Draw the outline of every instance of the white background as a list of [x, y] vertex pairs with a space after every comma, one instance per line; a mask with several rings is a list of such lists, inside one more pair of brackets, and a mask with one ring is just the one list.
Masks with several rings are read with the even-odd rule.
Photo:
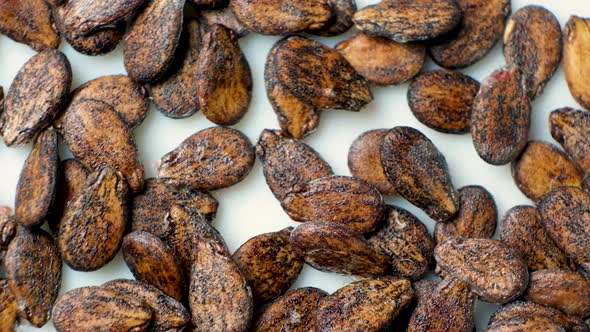
[[[517, 204], [532, 204], [515, 186], [508, 166], [499, 167], [488, 165], [478, 157], [473, 147], [470, 135], [455, 135], [439, 133], [419, 123], [408, 109], [406, 97], [407, 83], [397, 86], [373, 88], [375, 100], [359, 113], [340, 111], [324, 111], [319, 129], [305, 140], [331, 164], [336, 174], [348, 175], [347, 160], [348, 149], [353, 140], [364, 131], [377, 128], [389, 128], [401, 125], [413, 126], [424, 132], [436, 145], [446, 157], [456, 189], [466, 185], [483, 185], [492, 193], [497, 203], [500, 217], [510, 208]], [[258, 234], [278, 230], [290, 225], [296, 226], [283, 211], [266, 185], [258, 160], [250, 175], [242, 182], [231, 188], [213, 192], [221, 204], [214, 225], [222, 234], [232, 252], [248, 239]], [[189, 135], [213, 125], [200, 112], [187, 119], [176, 120], [165, 118], [153, 106], [144, 123], [135, 130], [137, 146], [148, 177], [155, 177], [155, 165], [159, 158], [174, 148]], [[253, 70], [254, 85], [253, 98], [249, 113], [234, 127], [244, 132], [254, 144], [263, 128], [278, 128], [278, 123], [265, 94], [263, 79], [263, 68], [268, 51], [279, 38], [252, 34], [239, 41]], [[530, 138], [552, 141], [548, 129], [548, 114], [554, 109], [565, 106], [580, 108], [569, 94], [561, 66], [554, 77], [547, 85], [544, 94], [533, 102], [532, 128]], [[92, 57], [81, 55], [63, 41], [60, 48], [70, 60], [73, 71], [73, 88], [91, 79], [105, 75], [123, 73], [122, 45], [106, 56]], [[0, 143], [0, 205], [12, 206], [20, 169], [30, 150], [31, 145], [9, 148]], [[98, 285], [115, 278], [133, 278], [120, 254], [111, 263], [98, 271], [90, 273], [75, 272], [64, 266], [61, 293], [86, 285]], [[26, 45], [16, 43], [0, 35], [0, 84], [7, 90], [19, 69], [35, 52]], [[563, 27], [569, 15], [590, 16], [590, 2], [586, 0], [512, 0], [513, 11], [528, 4], [540, 4], [554, 12]], [[332, 292], [353, 280], [349, 277], [320, 272], [306, 266], [294, 287], [314, 286]], [[485, 59], [462, 71], [479, 80], [504, 64], [500, 42]], [[485, 327], [489, 316], [497, 306], [477, 302], [476, 316], [478, 331]], [[398, 197], [387, 197], [386, 201], [410, 210], [432, 229], [434, 223], [421, 211]], [[332, 46], [351, 35], [352, 31], [342, 36], [331, 38], [313, 38]], [[359, 8], [378, 2], [377, 0], [357, 0]], [[31, 331], [37, 330], [24, 323], [20, 330]], [[54, 331], [52, 324], [48, 323], [41, 331]], [[70, 156], [66, 147], [62, 145], [62, 157]], [[430, 59], [426, 69], [437, 68]]]

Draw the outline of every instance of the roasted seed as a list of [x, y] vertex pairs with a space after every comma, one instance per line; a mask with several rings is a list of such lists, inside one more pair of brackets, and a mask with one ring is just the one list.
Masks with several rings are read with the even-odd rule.
[[479, 82], [464, 74], [445, 70], [437, 70], [431, 72], [425, 73], [414, 79], [410, 85], [408, 91], [408, 101], [411, 111], [418, 120], [427, 126], [441, 132], [459, 134], [469, 132], [471, 124], [471, 115], [473, 102], [479, 90]]
[[590, 176], [590, 113], [569, 108], [564, 108], [552, 112], [550, 116], [550, 127], [552, 137], [562, 145], [565, 151], [585, 174], [586, 176]]
[[480, 89], [473, 103], [471, 131], [475, 148], [480, 157], [485, 161], [493, 165], [504, 165], [517, 158], [526, 145], [530, 128], [531, 114], [531, 104], [523, 82], [522, 75], [517, 67], [510, 65], [493, 73], [482, 82]]
[[563, 68], [570, 92], [575, 100], [586, 109], [590, 109], [590, 84], [586, 79], [588, 71], [590, 73], [590, 63], [586, 55], [590, 49], [590, 20], [576, 16], [571, 16], [565, 27], [564, 36]]
[[[385, 37], [373, 36], [360, 32], [335, 46], [335, 47], [354, 68], [359, 73], [371, 83], [381, 85], [389, 85], [398, 84], [410, 79], [418, 74], [421, 70], [424, 64], [426, 57], [425, 47], [421, 44], [407, 43], [399, 43]], [[372, 54], [368, 58], [367, 54]]]
[[208, 27], [210, 27], [216, 24], [222, 25], [231, 30], [236, 34], [238, 38], [244, 37], [251, 32], [243, 23], [239, 21], [230, 7], [229, 7], [217, 8], [203, 8], [199, 10], [199, 14], [200, 22]]
[[92, 271], [97, 270], [111, 261], [120, 248], [127, 221], [127, 184], [113, 167], [105, 167], [89, 176], [84, 188], [77, 194], [67, 206], [59, 226], [57, 243], [61, 255], [65, 262], [75, 270], [86, 271]]
[[17, 223], [23, 226], [28, 227], [38, 226], [45, 222], [46, 217], [50, 214], [56, 193], [56, 184], [58, 176], [59, 159], [58, 142], [57, 132], [51, 127], [41, 132], [37, 138], [29, 155], [22, 168], [16, 191], [15, 206], [15, 215]]
[[[381, 331], [390, 326], [393, 320], [411, 302], [413, 295], [411, 284], [407, 279], [401, 279], [393, 277], [384, 277], [379, 279], [369, 279], [358, 281], [343, 287], [334, 293], [322, 299], [316, 313], [316, 331], [320, 332], [333, 331]], [[378, 306], [379, 310], [375, 310]]]
[[526, 317], [516, 317], [509, 319], [499, 321], [487, 328], [486, 331], [491, 332], [520, 332], [533, 331], [556, 332], [562, 332], [566, 330], [562, 326], [546, 316], [528, 316]]
[[200, 215], [192, 213], [186, 208], [180, 205], [172, 205], [169, 212], [164, 219], [164, 223], [166, 227], [163, 240], [171, 249], [185, 275], [185, 280], [189, 279], [192, 264], [198, 248], [197, 247], [199, 239], [199, 230], [204, 227], [200, 225], [205, 222]]
[[0, 332], [10, 332], [14, 331], [17, 323], [17, 305], [14, 297], [8, 285], [8, 281], [4, 280], [0, 280]]
[[87, 169], [76, 159], [69, 159], [61, 162], [59, 169], [60, 172], [56, 186], [56, 195], [52, 213], [48, 221], [49, 226], [53, 233], [57, 234], [59, 223], [65, 210], [67, 204], [84, 188], [88, 175]]
[[196, 65], [196, 76], [194, 84], [198, 87], [197, 94], [200, 109], [209, 120], [219, 125], [231, 125], [235, 124], [245, 115], [249, 108], [252, 95], [252, 74], [248, 63], [240, 48], [236, 35], [229, 29], [221, 25], [214, 25], [203, 37], [201, 48]]
[[321, 36], [336, 36], [344, 33], [350, 29], [353, 25], [353, 16], [357, 9], [356, 0], [328, 0], [328, 3], [332, 11], [332, 17], [322, 28], [311, 29], [306, 32]]
[[28, 45], [37, 51], [41, 51], [47, 48], [58, 48], [60, 39], [55, 27], [50, 6], [43, 0], [27, 0], [9, 1], [7, 0], [0, 3], [0, 32], [5, 35], [14, 40]]
[[224, 0], [189, 0], [190, 2], [198, 6], [211, 7], [218, 7], [222, 6], [226, 4], [226, 1]]
[[421, 280], [413, 283], [412, 287], [414, 290], [414, 296], [412, 300], [408, 306], [402, 311], [394, 321], [391, 327], [386, 331], [391, 332], [406, 332], [408, 326], [411, 319], [413, 313], [417, 306], [420, 305], [430, 298], [431, 294], [435, 291], [439, 282], [437, 281], [425, 280]]
[[442, 0], [438, 1], [430, 0], [401, 0], [399, 1], [385, 1], [363, 8], [354, 15], [354, 21], [358, 29], [368, 33], [390, 38], [400, 43], [430, 39], [441, 35], [451, 30], [460, 22], [462, 15], [461, 8], [452, 0]]
[[438, 221], [448, 221], [456, 215], [460, 207], [458, 196], [452, 184], [445, 158], [429, 139], [419, 131], [410, 127], [395, 127], [386, 134], [383, 140], [381, 150], [381, 157], [382, 165], [390, 182], [399, 194], [413, 204], [426, 212], [429, 216]]
[[466, 281], [482, 301], [494, 303], [506, 303], [515, 299], [525, 291], [528, 281], [528, 273], [526, 265], [523, 260], [517, 252], [498, 240], [486, 239], [451, 238], [436, 247], [434, 253], [437, 264], [437, 273], [447, 276], [453, 276]]
[[224, 127], [212, 127], [196, 133], [186, 139], [174, 150], [162, 157], [158, 170], [158, 178], [167, 179], [172, 183], [179, 184], [186, 184], [196, 189], [215, 190], [231, 186], [241, 181], [252, 169], [255, 159], [254, 148], [246, 136], [237, 130]]
[[8, 246], [14, 237], [16, 233], [17, 225], [13, 214], [12, 209], [6, 206], [0, 206], [0, 255]]
[[50, 235], [44, 231], [39, 229], [29, 230], [21, 228], [7, 249], [5, 262], [6, 274], [11, 291], [15, 298], [19, 316], [24, 317], [36, 327], [42, 327], [50, 319], [52, 307], [58, 295], [61, 283], [61, 274], [62, 262], [54, 242]]
[[306, 263], [319, 270], [345, 274], [356, 275], [365, 277], [383, 275], [389, 270], [388, 263], [389, 257], [377, 251], [363, 238], [345, 227], [335, 223], [317, 222], [307, 222], [296, 228], [291, 234], [290, 241], [296, 252], [304, 259]]
[[488, 325], [493, 325], [497, 322], [511, 319], [517, 317], [525, 318], [528, 317], [543, 316], [548, 318], [557, 324], [563, 326], [567, 331], [580, 332], [588, 332], [590, 329], [580, 318], [568, 315], [554, 308], [532, 302], [518, 301], [504, 306], [494, 313], [490, 320]]
[[85, 36], [98, 29], [123, 20], [132, 15], [144, 4], [145, 0], [112, 0], [97, 2], [90, 0], [69, 0], [64, 6], [64, 23], [66, 30], [76, 35]]
[[[28, 143], [33, 137], [50, 123], [64, 105], [70, 89], [72, 74], [70, 64], [65, 55], [58, 51], [51, 49], [46, 49], [31, 58], [21, 67], [8, 92], [4, 106], [4, 110], [0, 115], [0, 130], [6, 145], [21, 144]], [[46, 88], [40, 90], [38, 86], [45, 86]]]

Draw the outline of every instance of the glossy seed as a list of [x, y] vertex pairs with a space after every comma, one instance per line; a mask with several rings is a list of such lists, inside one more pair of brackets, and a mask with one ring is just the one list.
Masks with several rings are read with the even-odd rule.
[[504, 306], [496, 311], [491, 317], [488, 325], [493, 325], [497, 322], [511, 319], [517, 317], [528, 317], [543, 316], [548, 318], [557, 324], [563, 326], [567, 331], [580, 332], [588, 332], [590, 329], [580, 318], [566, 314], [561, 311], [551, 307], [527, 301], [518, 301]]
[[204, 8], [200, 9], [199, 14], [200, 22], [208, 27], [210, 27], [216, 24], [222, 25], [231, 30], [236, 34], [238, 38], [244, 37], [250, 33], [250, 29], [249, 29], [241, 22], [237, 18], [229, 6], [228, 7], [218, 8]]
[[96, 30], [120, 21], [124, 20], [135, 13], [146, 1], [144, 0], [110, 0], [98, 2], [90, 0], [68, 0], [64, 7], [64, 24], [66, 29], [76, 35], [85, 36]]
[[7, 280], [0, 280], [0, 332], [8, 332], [15, 331], [15, 329], [18, 319], [16, 304], [16, 302], [11, 290], [10, 289]]
[[76, 159], [68, 159], [60, 162], [58, 180], [56, 186], [56, 192], [55, 201], [53, 205], [53, 212], [48, 221], [49, 227], [54, 234], [57, 234], [59, 223], [65, 210], [67, 204], [84, 188], [88, 175], [87, 169]]
[[14, 40], [28, 45], [37, 51], [41, 51], [47, 48], [58, 48], [60, 39], [54, 23], [50, 5], [42, 0], [7, 0], [0, 2], [0, 32], [5, 35]]
[[353, 16], [357, 9], [356, 0], [329, 0], [328, 3], [330, 5], [332, 12], [332, 16], [330, 20], [320, 28], [310, 29], [306, 32], [321, 36], [336, 36], [344, 33], [350, 29], [354, 25]]
[[554, 139], [562, 145], [567, 154], [578, 166], [580, 170], [584, 172], [586, 176], [590, 176], [590, 113], [569, 108], [557, 109], [551, 113], [549, 118], [551, 134]]
[[563, 68], [570, 92], [573, 98], [586, 109], [590, 109], [590, 84], [586, 79], [590, 70], [590, 63], [586, 55], [590, 49], [590, 19], [583, 18], [576, 16], [571, 16], [566, 25], [564, 31], [564, 41], [563, 64]]

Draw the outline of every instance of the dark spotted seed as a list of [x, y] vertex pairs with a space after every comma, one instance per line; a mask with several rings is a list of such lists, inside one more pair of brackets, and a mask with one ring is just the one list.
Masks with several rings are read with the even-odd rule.
[[[6, 206], [0, 206], [0, 261], [2, 258], [2, 254], [7, 248], [10, 243], [14, 237], [16, 233], [17, 225], [13, 214], [12, 209]], [[1, 267], [1, 261], [0, 264]]]
[[7, 280], [0, 280], [0, 331], [4, 332], [8, 332], [15, 331], [16, 326], [18, 318], [16, 305], [17, 306], [15, 299], [9, 287]]
[[147, 1], [143, 0], [112, 0], [97, 2], [90, 0], [68, 0], [64, 6], [64, 25], [66, 30], [75, 35], [87, 36], [96, 30], [123, 20], [132, 15]]
[[353, 16], [357, 9], [356, 0], [327, 0], [332, 10], [332, 17], [325, 25], [320, 28], [307, 30], [307, 32], [321, 36], [336, 36], [344, 33], [350, 29], [353, 25]]
[[189, 280], [191, 268], [194, 258], [197, 254], [200, 229], [206, 227], [201, 225], [206, 223], [200, 215], [196, 214], [191, 214], [188, 209], [180, 205], [172, 205], [169, 212], [164, 219], [164, 223], [166, 226], [166, 232], [164, 235], [163, 241], [169, 246], [181, 267], [181, 269], [185, 275], [185, 280]]
[[586, 55], [587, 51], [590, 46], [590, 19], [583, 18], [576, 16], [571, 16], [565, 27], [564, 34], [563, 68], [570, 92], [573, 98], [586, 109], [590, 109], [590, 85], [586, 79], [586, 74], [590, 69], [590, 63]]
[[56, 186], [56, 192], [55, 201], [53, 205], [53, 211], [48, 221], [49, 226], [53, 233], [57, 234], [59, 223], [65, 210], [67, 204], [84, 188], [88, 175], [87, 169], [76, 159], [69, 159], [61, 162], [59, 169], [60, 172]]
[[578, 166], [585, 174], [586, 176], [590, 176], [590, 113], [569, 108], [563, 108], [552, 112], [549, 119], [551, 132], [552, 137], [561, 144], [568, 155]]
[[554, 308], [532, 302], [524, 301], [518, 301], [504, 306], [496, 311], [490, 319], [488, 325], [493, 325], [500, 321], [509, 320], [516, 317], [526, 318], [527, 317], [543, 316], [548, 318], [557, 324], [563, 326], [567, 331], [580, 332], [588, 332], [590, 329], [580, 318], [568, 315]]
[[515, 317], [497, 322], [486, 329], [489, 332], [500, 332], [531, 331], [558, 332], [565, 331], [563, 327], [550, 318], [543, 316], [529, 316], [525, 317]]
[[413, 313], [417, 306], [423, 303], [430, 298], [431, 294], [435, 291], [439, 282], [437, 281], [425, 280], [421, 280], [413, 283], [412, 287], [414, 291], [414, 295], [409, 305], [400, 313], [391, 326], [387, 331], [390, 332], [405, 332], [408, 326]]
[[44, 0], [25, 0], [11, 1], [7, 0], [0, 2], [0, 32], [19, 43], [23, 43], [28, 45], [37, 51], [41, 51], [47, 48], [58, 48], [60, 39], [54, 23], [51, 8]]
[[250, 33], [250, 29], [247, 28], [244, 24], [239, 21], [229, 6], [228, 7], [218, 8], [204, 8], [200, 9], [199, 14], [200, 22], [208, 27], [210, 27], [216, 24], [222, 25], [231, 30], [236, 34], [238, 38], [243, 37]]

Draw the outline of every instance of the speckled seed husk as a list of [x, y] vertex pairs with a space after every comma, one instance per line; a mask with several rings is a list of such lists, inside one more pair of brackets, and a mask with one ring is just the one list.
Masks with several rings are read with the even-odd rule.
[[590, 82], [586, 79], [590, 73], [590, 62], [587, 55], [590, 50], [590, 19], [583, 18], [576, 16], [571, 16], [564, 29], [563, 68], [570, 92], [575, 100], [586, 109], [590, 109]]
[[113, 167], [105, 167], [89, 176], [84, 188], [77, 194], [67, 206], [59, 226], [57, 241], [58, 248], [63, 259], [73, 269], [81, 271], [93, 271], [98, 269], [110, 262], [119, 250], [126, 226], [127, 218], [127, 195], [128, 191], [126, 182]]
[[238, 248], [232, 257], [243, 274], [252, 290], [253, 298], [255, 305], [260, 305], [270, 301], [286, 292], [296, 280], [299, 275], [304, 263], [302, 259], [297, 255], [289, 241], [290, 234], [293, 228], [289, 227], [277, 232], [263, 234], [252, 238]]
[[471, 117], [473, 101], [479, 90], [480, 86], [479, 82], [470, 77], [459, 72], [455, 72], [444, 70], [437, 70], [431, 72], [425, 73], [415, 78], [410, 84], [407, 95], [409, 107], [416, 118], [425, 125], [440, 132], [460, 134], [469, 132], [471, 124]]
[[580, 318], [566, 314], [561, 311], [551, 307], [527, 301], [517, 301], [502, 307], [495, 312], [490, 319], [488, 325], [493, 325], [500, 321], [509, 320], [518, 317], [524, 318], [540, 316], [547, 317], [557, 324], [563, 326], [567, 331], [580, 332], [588, 332], [590, 329]]
[[357, 9], [356, 0], [328, 0], [328, 4], [330, 5], [332, 12], [332, 16], [330, 20], [320, 28], [307, 30], [309, 33], [321, 36], [336, 36], [344, 33], [350, 29], [354, 25], [353, 16]]
[[51, 317], [51, 309], [58, 295], [61, 283], [61, 274], [62, 262], [54, 242], [50, 235], [44, 231], [39, 229], [28, 230], [20, 229], [8, 248], [4, 264], [10, 289], [15, 299], [19, 316], [25, 318], [36, 327], [42, 327]]
[[485, 239], [451, 238], [438, 245], [435, 249], [434, 256], [437, 263], [437, 274], [445, 276], [454, 276], [467, 282], [482, 301], [493, 303], [505, 303], [510, 302], [520, 296], [526, 288], [529, 277], [526, 264], [517, 252], [499, 240]]
[[445, 35], [433, 42], [429, 49], [429, 53], [435, 62], [443, 67], [451, 69], [467, 67], [475, 63], [488, 54], [488, 53], [502, 36], [506, 20], [509, 16], [511, 11], [511, 0], [456, 0], [463, 14], [462, 21], [453, 31]]
[[523, 256], [530, 270], [555, 269], [576, 270], [576, 267], [572, 260], [567, 257], [564, 252], [560, 250], [549, 236], [543, 225], [538, 211], [535, 207], [529, 206], [516, 206], [508, 211], [504, 217], [500, 234], [500, 238]]
[[303, 222], [311, 220], [337, 223], [357, 233], [364, 234], [372, 231], [378, 227], [384, 215], [384, 209], [383, 198], [376, 189], [364, 181], [352, 177], [330, 176], [308, 182], [302, 185], [294, 187], [290, 192], [285, 195], [281, 202], [282, 207], [293, 220]]
[[[70, 64], [64, 54], [56, 50], [46, 49], [29, 59], [20, 69], [13, 81], [6, 97], [3, 111], [0, 115], [0, 131], [7, 146], [27, 143], [39, 132], [48, 125], [62, 108], [66, 100], [71, 86], [72, 74]], [[39, 86], [46, 87], [39, 90]]]
[[454, 0], [400, 0], [398, 1], [383, 1], [377, 4], [366, 7], [360, 10], [354, 15], [353, 19], [358, 29], [368, 33], [390, 38], [400, 43], [431, 39], [441, 35], [453, 29], [460, 22], [462, 15], [461, 10]]
[[189, 280], [191, 267], [195, 257], [198, 252], [199, 230], [203, 228], [202, 224], [206, 223], [200, 215], [190, 213], [187, 209], [180, 205], [173, 205], [170, 209], [169, 213], [164, 217], [164, 224], [166, 224], [166, 231], [163, 240], [170, 248], [178, 261], [185, 276], [185, 280]]
[[59, 160], [58, 141], [57, 134], [53, 128], [49, 127], [38, 135], [31, 152], [23, 165], [17, 186], [15, 202], [15, 215], [17, 223], [25, 227], [32, 227], [41, 225], [52, 212], [52, 208], [56, 194], [56, 186], [58, 175]]
[[97, 2], [90, 0], [68, 0], [64, 6], [64, 27], [74, 35], [86, 36], [96, 30], [123, 20], [132, 15], [147, 1], [143, 0], [109, 0]]
[[517, 67], [510, 65], [502, 69], [495, 71], [482, 82], [480, 89], [473, 103], [471, 131], [475, 148], [480, 157], [489, 164], [496, 165], [504, 165], [517, 158], [526, 145], [530, 128], [531, 114], [531, 105], [521, 73]]
[[198, 15], [199, 15], [199, 22], [207, 27], [210, 27], [216, 24], [222, 25], [231, 30], [236, 34], [238, 38], [244, 37], [250, 33], [250, 29], [237, 19], [230, 6], [226, 7], [218, 8], [200, 8]]
[[11, 1], [8, 0], [0, 2], [0, 32], [19, 43], [23, 43], [28, 45], [37, 51], [41, 51], [47, 48], [58, 48], [60, 41], [59, 35], [55, 26], [50, 6], [43, 0], [25, 0]]
[[411, 301], [414, 293], [409, 280], [392, 277], [385, 277], [378, 279], [369, 279], [358, 281], [343, 287], [331, 295], [324, 297], [320, 302], [316, 315], [316, 331], [320, 332], [337, 331], [381, 331], [389, 327], [395, 318]]
[[534, 98], [541, 93], [545, 85], [553, 75], [561, 59], [563, 45], [561, 28], [555, 15], [543, 7], [534, 5], [530, 5], [520, 9], [508, 20], [504, 34], [504, 55], [507, 63], [513, 64], [521, 68], [525, 78], [530, 97]]
[[550, 318], [543, 316], [528, 316], [524, 317], [515, 317], [497, 322], [486, 329], [487, 332], [516, 332], [523, 331], [521, 332], [532, 331], [557, 332], [561, 332], [565, 331], [562, 325], [557, 323]]
[[434, 236], [437, 243], [441, 243], [447, 239], [453, 237], [480, 238], [491, 238], [495, 233], [497, 221], [497, 208], [493, 197], [486, 189], [480, 186], [467, 186], [458, 189], [459, 198], [461, 203], [459, 213], [456, 218], [447, 223], [437, 223], [435, 227]]
[[410, 303], [398, 316], [387, 331], [390, 332], [406, 332], [408, 326], [411, 319], [413, 313], [417, 306], [420, 305], [430, 298], [431, 294], [435, 291], [437, 286], [439, 283], [438, 281], [426, 280], [421, 280], [412, 284], [412, 288], [414, 289], [414, 295]]
[[183, 296], [185, 288], [183, 273], [179, 265], [170, 248], [157, 237], [149, 233], [136, 231], [128, 234], [123, 238], [122, 249], [124, 258], [127, 265], [136, 279], [156, 287], [169, 296], [177, 300], [181, 300]]
[[[354, 68], [359, 73], [371, 83], [381, 85], [389, 85], [398, 84], [410, 79], [418, 74], [421, 70], [424, 64], [426, 57], [425, 47], [421, 44], [409, 43], [399, 43], [384, 37], [374, 36], [360, 32], [340, 43], [335, 47]], [[367, 54], [372, 54], [368, 58]]]
[[296, 252], [304, 259], [306, 263], [321, 271], [333, 272], [341, 274], [354, 275], [365, 277], [384, 275], [389, 269], [389, 257], [375, 250], [365, 239], [351, 231], [346, 227], [335, 223], [319, 222], [307, 222], [296, 228], [291, 234], [290, 241]]
[[435, 244], [426, 227], [422, 222], [406, 210], [392, 206], [388, 206], [386, 211], [387, 215], [385, 223], [377, 232], [368, 238], [368, 242], [377, 250], [389, 256], [392, 274], [413, 280], [417, 280], [423, 275], [430, 270], [433, 260], [432, 256]]
[[381, 148], [381, 160], [386, 176], [399, 194], [413, 204], [426, 212], [429, 216], [438, 221], [448, 221], [455, 217], [460, 207], [458, 196], [452, 184], [445, 158], [431, 141], [422, 132], [410, 127], [395, 127], [386, 134], [383, 140]]
[[549, 235], [558, 247], [564, 251], [566, 255], [571, 258], [582, 267], [585, 271], [590, 273], [590, 215], [586, 212], [590, 203], [590, 194], [583, 190], [577, 188], [567, 187], [562, 187], [556, 189], [547, 195], [539, 204], [539, 209], [542, 218], [543, 224]]
[[16, 326], [18, 317], [17, 313], [16, 302], [11, 290], [10, 289], [7, 280], [0, 280], [0, 332], [10, 332], [15, 331]]
[[588, 177], [590, 174], [590, 113], [584, 111], [576, 110], [569, 108], [557, 109], [551, 113], [549, 118], [551, 134], [554, 139], [561, 144], [568, 155]]
[[58, 180], [56, 184], [56, 195], [51, 216], [48, 220], [48, 224], [52, 232], [56, 235], [58, 230], [60, 221], [67, 205], [84, 187], [88, 176], [88, 171], [77, 159], [68, 159], [60, 162]]
[[266, 182], [277, 199], [282, 199], [287, 194], [296, 188], [305, 184], [310, 181], [329, 176], [333, 174], [331, 167], [312, 147], [299, 140], [282, 136], [280, 131], [276, 131], [266, 129], [262, 131], [256, 146], [256, 153], [263, 166], [263, 172], [265, 176]]
[[158, 170], [158, 177], [169, 181], [175, 184], [186, 184], [196, 189], [209, 190], [215, 190], [231, 186], [243, 180], [252, 168], [255, 160], [254, 148], [246, 136], [237, 130], [224, 127], [212, 127], [198, 132], [187, 138], [175, 149], [161, 158]]
[[0, 265], [1, 267], [2, 254], [7, 248], [10, 243], [14, 237], [16, 233], [17, 226], [14, 215], [11, 208], [6, 206], [0, 206]]
[[213, 25], [203, 37], [201, 48], [196, 65], [195, 85], [199, 88], [196, 90], [200, 109], [209, 120], [219, 125], [233, 125], [240, 121], [249, 109], [252, 93], [252, 74], [247, 60], [241, 50], [236, 36], [233, 31], [221, 25]]

